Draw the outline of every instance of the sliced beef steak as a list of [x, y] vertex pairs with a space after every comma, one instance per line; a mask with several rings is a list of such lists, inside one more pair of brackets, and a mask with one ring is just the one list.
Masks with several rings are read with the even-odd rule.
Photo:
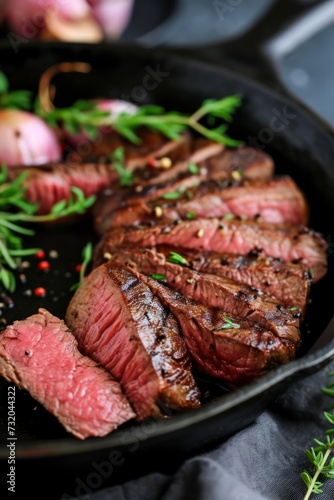
[[311, 267], [315, 282], [327, 273], [327, 243], [320, 234], [304, 226], [297, 226], [288, 224], [280, 225], [254, 221], [230, 220], [213, 218], [211, 219], [198, 219], [154, 226], [142, 226], [122, 228], [116, 228], [108, 232], [101, 240], [101, 244], [107, 252], [109, 247], [121, 246], [150, 247], [165, 244], [181, 248], [245, 255], [252, 253], [262, 254], [269, 257], [278, 258], [288, 262], [300, 262], [304, 270], [308, 271]]
[[[210, 252], [183, 249], [182, 254], [188, 261], [191, 269], [198, 271], [225, 277], [235, 281], [241, 283], [251, 286], [255, 292], [259, 290], [275, 297], [286, 307], [290, 307], [295, 312], [297, 307], [303, 312], [305, 310], [310, 290], [312, 279], [307, 271], [303, 270], [302, 266], [298, 263], [284, 262], [276, 258], [247, 255], [247, 256]], [[163, 246], [158, 247], [157, 251], [165, 256], [165, 258], [169, 258], [172, 251], [176, 252], [176, 248]]]
[[102, 162], [96, 163], [84, 163], [73, 165], [68, 165], [64, 163], [60, 163], [50, 164], [38, 167], [10, 167], [8, 175], [9, 179], [13, 180], [24, 171], [29, 172], [29, 176], [25, 181], [26, 188], [25, 198], [31, 202], [35, 203], [39, 206], [38, 213], [43, 215], [49, 213], [53, 205], [61, 200], [69, 200], [71, 193], [71, 187], [75, 186], [81, 189], [86, 197], [97, 193], [118, 180], [118, 176], [110, 164]]
[[66, 321], [78, 340], [80, 349], [106, 368], [120, 383], [135, 411], [139, 420], [148, 417], [157, 411], [158, 399], [175, 410], [195, 408], [199, 407], [199, 393], [191, 372], [191, 360], [175, 319], [163, 306], [147, 285], [138, 280], [134, 272], [125, 266], [108, 263], [100, 266], [91, 272], [72, 298], [66, 314]]
[[38, 214], [44, 214], [49, 213], [53, 205], [62, 199], [69, 200], [72, 186], [80, 188], [86, 196], [94, 195], [113, 185], [118, 186], [119, 177], [112, 164], [108, 155], [118, 147], [124, 147], [126, 167], [131, 170], [145, 166], [150, 159], [166, 154], [172, 154], [174, 149], [182, 159], [189, 153], [190, 136], [183, 134], [178, 141], [169, 141], [161, 135], [145, 130], [141, 130], [138, 135], [142, 141], [141, 146], [136, 146], [115, 134], [110, 137], [107, 150], [91, 149], [91, 153], [98, 154], [98, 159], [91, 161], [83, 155], [73, 151], [67, 155], [64, 162], [52, 163], [34, 167], [12, 166], [8, 173], [9, 179], [13, 180], [24, 171], [31, 173], [25, 182], [27, 187], [26, 198], [30, 201], [39, 205]]
[[278, 300], [261, 292], [256, 292], [246, 285], [239, 284], [227, 278], [206, 273], [200, 273], [186, 266], [181, 266], [167, 260], [161, 254], [157, 254], [148, 250], [133, 249], [121, 250], [113, 254], [110, 261], [126, 264], [136, 271], [149, 276], [154, 275], [163, 275], [169, 287], [178, 291], [188, 298], [193, 299], [202, 304], [218, 308], [235, 316], [241, 316], [259, 324], [279, 337], [286, 339], [298, 345], [300, 341], [300, 331], [299, 331], [301, 312], [297, 311], [293, 313], [283, 308]]
[[170, 222], [180, 219], [186, 220], [189, 216], [203, 218], [221, 217], [227, 214], [231, 214], [249, 219], [259, 218], [264, 221], [275, 223], [281, 223], [288, 222], [305, 225], [308, 220], [308, 210], [306, 202], [302, 194], [290, 176], [271, 180], [265, 183], [256, 181], [242, 181], [233, 186], [229, 181], [209, 180], [205, 181], [195, 186], [174, 186], [160, 197], [151, 198], [148, 202], [134, 203], [117, 209], [107, 217], [103, 219], [103, 231], [119, 226], [127, 226], [139, 224], [146, 224], [153, 220], [157, 221]]
[[45, 310], [41, 308], [38, 313], [24, 320], [16, 321], [5, 329], [0, 335], [0, 372], [8, 380], [25, 389], [50, 412], [57, 418], [67, 431], [82, 439], [92, 436], [105, 436], [123, 423], [135, 417], [134, 413], [122, 392], [120, 386], [109, 373], [88, 357], [81, 354], [77, 348], [77, 342], [63, 321], [55, 317]]
[[139, 273], [138, 278], [148, 285], [156, 296], [169, 308], [179, 321], [189, 350], [198, 369], [206, 374], [220, 379], [234, 385], [241, 385], [259, 377], [271, 369], [289, 361], [295, 357], [296, 344], [284, 339], [280, 339], [271, 332], [249, 321], [245, 318], [235, 317], [216, 308], [208, 307], [186, 298], [155, 280]]
[[259, 290], [275, 297], [286, 307], [290, 307], [294, 312], [298, 307], [303, 315], [307, 301], [312, 281], [308, 272], [304, 271], [300, 264], [287, 263], [270, 257], [247, 256], [192, 250], [163, 245], [156, 248], [136, 249], [131, 247], [127, 248], [113, 248], [98, 244], [95, 248], [95, 266], [104, 263], [116, 254], [122, 258], [131, 257], [132, 252], [141, 252], [143, 258], [150, 258], [154, 261], [158, 257], [163, 262], [171, 258], [172, 252], [181, 253], [188, 263], [190, 268], [194, 270], [228, 278], [236, 282], [251, 286], [255, 292]]
[[[167, 170], [157, 167], [148, 167], [135, 170], [133, 178], [133, 188], [119, 190], [116, 185], [100, 194], [94, 209], [96, 231], [102, 235], [110, 225], [109, 219], [115, 210], [122, 208], [130, 213], [149, 202], [170, 192], [186, 192], [191, 188], [199, 185], [209, 179], [213, 179], [217, 181], [229, 181], [237, 179], [268, 181], [273, 176], [274, 167], [272, 159], [265, 154], [250, 148], [240, 148], [236, 150], [224, 150], [220, 145], [201, 139], [193, 141], [193, 151], [188, 158], [175, 163]], [[152, 213], [150, 209], [144, 213]]]

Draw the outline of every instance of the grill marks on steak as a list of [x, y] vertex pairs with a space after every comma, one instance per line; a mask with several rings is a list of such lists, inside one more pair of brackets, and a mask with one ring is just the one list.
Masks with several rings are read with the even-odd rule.
[[146, 275], [159, 274], [165, 276], [167, 285], [188, 298], [193, 299], [202, 304], [218, 308], [235, 316], [245, 317], [251, 321], [257, 323], [281, 338], [287, 339], [298, 346], [300, 341], [299, 320], [300, 314], [294, 317], [292, 313], [284, 309], [276, 299], [260, 292], [255, 293], [252, 289], [245, 285], [239, 284], [227, 278], [206, 273], [199, 273], [187, 267], [183, 267], [167, 261], [164, 256], [147, 250], [143, 252], [135, 249], [120, 249], [122, 250], [113, 254], [112, 261], [126, 264], [135, 270]]
[[[271, 158], [264, 153], [248, 148], [239, 148], [238, 151], [232, 150], [224, 150], [221, 146], [206, 140], [199, 139], [194, 141], [194, 151], [187, 159], [176, 163], [168, 170], [148, 167], [134, 171], [134, 187], [120, 190], [115, 187], [100, 194], [94, 208], [95, 228], [99, 234], [103, 234], [111, 225], [110, 219], [113, 215], [114, 211], [120, 208], [125, 211], [124, 218], [120, 225], [127, 225], [125, 217], [139, 210], [143, 210], [143, 214], [152, 214], [152, 210], [145, 205], [169, 192], [187, 192], [191, 189], [210, 179], [214, 183], [231, 181], [231, 174], [237, 172], [244, 179], [266, 182], [270, 179], [273, 173], [273, 163]], [[190, 175], [189, 168], [189, 163], [196, 163], [198, 167], [198, 174]]]
[[163, 224], [152, 227], [144, 226], [136, 227], [116, 228], [108, 232], [101, 240], [101, 244], [105, 248], [118, 246], [153, 247], [158, 245], [165, 244], [181, 248], [209, 251], [242, 255], [246, 255], [253, 252], [289, 262], [299, 262], [306, 271], [312, 268], [315, 281], [319, 280], [327, 272], [327, 260], [326, 256], [327, 244], [320, 234], [306, 227], [287, 224], [281, 225], [253, 221], [231, 220], [213, 218], [211, 219], [200, 219], [185, 221], [177, 221], [171, 224]]
[[[134, 203], [117, 209], [108, 217], [103, 219], [103, 232], [113, 227], [146, 224], [151, 221], [170, 222], [180, 219], [186, 220], [189, 213], [199, 218], [221, 217], [231, 213], [236, 216], [245, 217], [249, 219], [259, 218], [265, 222], [280, 223], [287, 222], [306, 225], [308, 218], [308, 210], [304, 197], [292, 179], [287, 177], [270, 180], [266, 183], [255, 181], [242, 181], [233, 185], [229, 181], [207, 180], [195, 186], [172, 186], [171, 190], [160, 197], [151, 198], [148, 202]], [[167, 200], [168, 195], [176, 197], [175, 201]]]
[[[228, 278], [232, 280], [252, 287], [254, 291], [259, 290], [275, 297], [286, 307], [297, 307], [304, 313], [306, 307], [312, 280], [308, 272], [304, 271], [301, 265], [297, 263], [283, 262], [281, 260], [269, 257], [263, 257], [256, 255], [239, 255], [182, 249], [182, 256], [186, 258], [189, 263], [190, 268], [194, 270]], [[161, 245], [156, 250], [152, 249], [150, 251], [156, 251], [161, 254], [166, 258], [170, 257], [170, 251], [177, 251], [177, 248]], [[100, 259], [104, 258], [102, 253]]]
[[[270, 331], [241, 317], [235, 317], [218, 309], [202, 305], [175, 292], [153, 279], [141, 274], [137, 274], [138, 278], [149, 286], [153, 292], [175, 316], [181, 325], [182, 332], [186, 339], [188, 349], [199, 370], [206, 374], [223, 380], [235, 385], [241, 385], [257, 378], [273, 368], [287, 362], [295, 357], [296, 345], [288, 340], [278, 338]], [[229, 327], [226, 319], [233, 322], [238, 327]]]
[[175, 320], [163, 307], [160, 302], [152, 293], [149, 287], [137, 279], [132, 270], [120, 265], [104, 264], [90, 273], [73, 297], [67, 309], [66, 321], [78, 340], [80, 349], [106, 368], [120, 382], [140, 421], [158, 411], [156, 404], [160, 400], [177, 410], [199, 407], [199, 395], [191, 371], [191, 361]]
[[122, 424], [135, 416], [119, 385], [109, 373], [88, 357], [81, 354], [77, 348], [77, 342], [63, 321], [55, 317], [44, 309], [40, 308], [38, 313], [24, 320], [16, 321], [5, 329], [0, 335], [0, 372], [8, 380], [29, 391], [32, 397], [38, 401], [59, 420], [66, 430], [82, 440], [90, 436], [104, 436]]

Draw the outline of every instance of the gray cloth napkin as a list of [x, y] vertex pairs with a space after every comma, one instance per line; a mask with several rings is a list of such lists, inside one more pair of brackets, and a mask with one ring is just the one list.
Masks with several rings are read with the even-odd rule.
[[[154, 473], [126, 483], [101, 490], [89, 495], [82, 496], [79, 500], [302, 500], [307, 490], [300, 477], [301, 471], [309, 465], [305, 455], [305, 449], [315, 445], [313, 438], [323, 439], [325, 429], [330, 425], [322, 414], [331, 403], [331, 398], [322, 393], [322, 388], [329, 383], [329, 373], [334, 370], [334, 361], [320, 371], [295, 383], [283, 394], [253, 423], [209, 451], [184, 462], [174, 475]], [[323, 494], [310, 496], [321, 500], [334, 500], [334, 480], [326, 480], [323, 489]]]

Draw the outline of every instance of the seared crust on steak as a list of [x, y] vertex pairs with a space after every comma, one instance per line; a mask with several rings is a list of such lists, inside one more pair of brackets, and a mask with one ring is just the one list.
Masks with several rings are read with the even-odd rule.
[[153, 227], [149, 226], [141, 226], [112, 229], [102, 237], [101, 244], [105, 248], [119, 246], [150, 247], [165, 244], [181, 248], [245, 255], [254, 252], [266, 256], [281, 259], [287, 262], [300, 262], [304, 270], [308, 271], [311, 267], [315, 282], [327, 273], [327, 243], [320, 234], [307, 227], [288, 224], [279, 225], [255, 221], [231, 220], [213, 218], [211, 219], [199, 219], [184, 221], [177, 221], [171, 224], [160, 224]]
[[270, 331], [241, 317], [236, 317], [216, 308], [208, 307], [186, 298], [178, 293], [171, 290], [156, 280], [138, 273], [138, 278], [148, 285], [154, 293], [175, 316], [179, 322], [189, 350], [199, 370], [204, 373], [218, 378], [234, 385], [240, 385], [255, 379], [264, 374], [271, 369], [287, 362], [295, 357], [296, 345], [288, 340], [279, 338]]
[[159, 399], [175, 410], [197, 408], [199, 404], [199, 393], [191, 372], [191, 361], [183, 339], [180, 334], [178, 324], [169, 312], [165, 310], [158, 298], [153, 295], [149, 287], [139, 280], [131, 269], [114, 263], [108, 263], [100, 266], [91, 272], [74, 295], [67, 309], [66, 322], [78, 340], [80, 349], [97, 362], [102, 364], [119, 382], [135, 410], [139, 421], [158, 412], [157, 403]]
[[170, 190], [161, 195], [151, 198], [147, 201], [131, 203], [131, 198], [125, 206], [117, 207], [115, 211], [103, 216], [99, 215], [96, 224], [101, 221], [98, 227], [99, 232], [104, 232], [113, 227], [146, 224], [152, 221], [162, 223], [169, 223], [179, 219], [186, 220], [189, 212], [193, 218], [205, 218], [220, 217], [229, 214], [249, 219], [255, 219], [275, 223], [288, 223], [306, 225], [308, 218], [308, 208], [304, 197], [292, 179], [286, 176], [265, 182], [261, 181], [247, 181], [233, 182], [226, 180], [211, 179], [200, 182], [194, 186], [183, 184], [171, 186]]

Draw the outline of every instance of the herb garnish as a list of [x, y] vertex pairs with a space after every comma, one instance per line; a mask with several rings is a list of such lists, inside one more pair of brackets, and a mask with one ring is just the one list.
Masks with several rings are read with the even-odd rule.
[[153, 278], [159, 281], [166, 280], [166, 276], [164, 274], [160, 274], [154, 273], [150, 276]]
[[91, 242], [90, 242], [86, 244], [87, 245], [83, 248], [82, 255], [83, 261], [81, 265], [79, 276], [79, 282], [73, 285], [70, 290], [73, 291], [77, 290], [80, 286], [85, 276], [86, 271], [89, 264], [92, 258], [93, 254], [93, 246]]
[[162, 199], [163, 198], [167, 200], [174, 200], [178, 199], [183, 195], [184, 191], [185, 190], [176, 190], [178, 191], [173, 191], [167, 192], [162, 195]]
[[217, 119], [230, 123], [234, 113], [241, 103], [241, 97], [237, 95], [228, 96], [219, 100], [210, 99], [203, 102], [199, 109], [190, 115], [172, 111], [168, 112], [163, 107], [155, 105], [142, 105], [135, 114], [123, 113], [113, 116], [108, 112], [98, 109], [98, 103], [90, 101], [78, 101], [68, 108], [55, 108], [51, 100], [52, 96], [50, 83], [51, 79], [56, 73], [74, 71], [86, 73], [92, 69], [88, 64], [80, 62], [70, 63], [65, 62], [50, 68], [45, 72], [40, 81], [39, 92], [39, 99], [34, 111], [53, 127], [57, 127], [61, 124], [71, 133], [76, 133], [81, 130], [93, 136], [101, 125], [110, 126], [129, 141], [139, 145], [141, 141], [136, 132], [139, 127], [146, 127], [167, 137], [172, 140], [180, 139], [180, 134], [188, 129], [192, 129], [206, 138], [231, 147], [238, 147], [242, 142], [233, 139], [226, 135], [227, 124], [223, 123], [214, 128], [209, 128], [199, 121], [206, 118], [211, 127]]
[[189, 221], [190, 220], [196, 219], [196, 214], [194, 212], [190, 211], [186, 213], [186, 217]]
[[13, 91], [9, 92], [9, 83], [7, 78], [4, 73], [0, 71], [0, 108], [2, 109], [6, 108], [15, 109], [31, 109], [31, 92], [26, 90], [21, 90]]
[[71, 187], [71, 195], [69, 200], [62, 200], [54, 205], [49, 214], [43, 215], [35, 215], [38, 209], [37, 205], [30, 202], [25, 199], [25, 192], [27, 187], [25, 183], [29, 173], [26, 171], [21, 174], [12, 182], [7, 181], [7, 168], [3, 164], [0, 171], [0, 283], [7, 291], [14, 292], [16, 285], [16, 280], [13, 271], [17, 270], [23, 257], [34, 254], [41, 249], [35, 248], [24, 249], [23, 244], [23, 236], [31, 236], [35, 234], [34, 230], [22, 227], [21, 223], [36, 223], [52, 221], [74, 214], [82, 214], [95, 202], [95, 196], [86, 198], [81, 190], [76, 187]]
[[181, 255], [173, 251], [170, 251], [170, 257], [166, 258], [168, 262], [180, 265], [188, 265], [188, 262], [186, 258], [185, 258]]
[[111, 159], [113, 168], [119, 176], [119, 183], [120, 187], [128, 187], [133, 185], [133, 173], [128, 170], [125, 165], [124, 156], [124, 150], [122, 147], [118, 147], [111, 155]]
[[[306, 450], [306, 456], [312, 467], [312, 472], [305, 470], [301, 473], [301, 478], [307, 487], [307, 491], [303, 500], [308, 500], [312, 494], [321, 494], [323, 483], [317, 479], [322, 476], [328, 479], [334, 479], [334, 456], [329, 460], [330, 455], [334, 452], [334, 440], [329, 437], [334, 434], [334, 414], [325, 410], [324, 415], [327, 420], [333, 427], [325, 431], [326, 437], [325, 441], [314, 439], [315, 443], [319, 446]], [[334, 381], [327, 386], [328, 387], [323, 388], [323, 392], [332, 397], [334, 397]], [[334, 405], [330, 405], [329, 410], [334, 410]], [[329, 376], [334, 376], [334, 372], [330, 372]]]
[[225, 323], [215, 330], [218, 331], [224, 329], [236, 329], [240, 328], [240, 325], [236, 323], [233, 322], [229, 317], [225, 316], [223, 316], [223, 319]]
[[234, 219], [234, 214], [230, 213], [228, 213], [224, 215], [223, 218], [225, 220], [230, 220]]
[[199, 173], [200, 171], [200, 170], [197, 164], [193, 162], [190, 162], [188, 166], [188, 170], [191, 174], [195, 175]]

